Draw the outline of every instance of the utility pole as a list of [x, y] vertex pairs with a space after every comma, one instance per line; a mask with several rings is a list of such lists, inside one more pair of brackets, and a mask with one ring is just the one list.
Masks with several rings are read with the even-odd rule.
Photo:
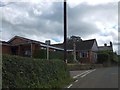
[[67, 39], [67, 4], [66, 0], [64, 0], [64, 62], [67, 62], [67, 49], [66, 51], [67, 45], [66, 43]]

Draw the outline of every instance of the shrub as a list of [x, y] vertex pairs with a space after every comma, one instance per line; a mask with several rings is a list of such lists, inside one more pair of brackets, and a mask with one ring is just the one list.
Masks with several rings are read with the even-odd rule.
[[118, 62], [118, 58], [116, 52], [108, 51], [99, 51], [98, 54], [98, 58], [97, 63], [106, 63], [111, 62], [109, 63], [114, 64]]
[[104, 53], [100, 53], [98, 54], [98, 58], [97, 62], [100, 63], [104, 63], [108, 61], [109, 57], [109, 55]]
[[66, 84], [68, 84], [71, 80], [66, 64], [63, 61], [59, 60], [44, 60], [36, 59], [21, 57], [17, 56], [3, 55], [3, 57], [2, 64], [3, 62], [2, 69], [2, 87], [5, 88], [58, 88], [62, 87]]
[[64, 58], [64, 52], [62, 51], [51, 51], [49, 54], [50, 59], [59, 59], [63, 60]]
[[42, 50], [36, 50], [33, 56], [34, 58], [45, 59], [47, 58], [47, 55], [46, 50], [40, 49]]

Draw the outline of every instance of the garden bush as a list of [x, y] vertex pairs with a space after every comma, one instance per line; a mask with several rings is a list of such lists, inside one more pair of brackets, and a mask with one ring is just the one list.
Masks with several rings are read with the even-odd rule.
[[99, 53], [98, 56], [97, 62], [100, 63], [104, 64], [102, 63], [107, 62], [108, 62], [109, 58], [109, 55], [104, 53]]
[[66, 64], [61, 60], [45, 60], [29, 58], [16, 56], [7, 55], [3, 55], [2, 60], [2, 87], [5, 88], [60, 88], [69, 83], [71, 80]]

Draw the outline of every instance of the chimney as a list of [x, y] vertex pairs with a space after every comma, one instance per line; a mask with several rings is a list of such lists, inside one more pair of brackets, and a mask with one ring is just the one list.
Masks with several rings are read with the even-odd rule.
[[106, 42], [104, 45], [105, 46], [107, 46]]
[[110, 40], [110, 45], [112, 48], [112, 42]]

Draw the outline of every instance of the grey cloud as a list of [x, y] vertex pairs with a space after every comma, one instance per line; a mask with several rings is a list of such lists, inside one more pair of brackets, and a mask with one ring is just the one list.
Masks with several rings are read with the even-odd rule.
[[[4, 18], [2, 18], [2, 27], [3, 31], [2, 32], [3, 36], [3, 40], [12, 38], [15, 35], [26, 36], [31, 37], [35, 36], [40, 38], [44, 37], [45, 38], [50, 38], [50, 39], [54, 37], [56, 38], [60, 37], [63, 38], [63, 3], [58, 2], [54, 3], [48, 8], [39, 8], [39, 4], [35, 5], [32, 5], [28, 2], [19, 2], [21, 3], [16, 3], [8, 5], [7, 7], [9, 8], [16, 9], [24, 15], [22, 16], [18, 16], [15, 20], [21, 23], [12, 24], [8, 19], [8, 21]], [[103, 22], [110, 22], [114, 21], [114, 18], [116, 14], [116, 10], [117, 6], [111, 3], [102, 5], [91, 6], [85, 3], [84, 3], [72, 8], [71, 9], [68, 5], [68, 36], [73, 35], [78, 35], [82, 37], [83, 38], [96, 34], [101, 33], [101, 30], [98, 28], [97, 27], [94, 21], [97, 20]], [[42, 12], [42, 14], [38, 15], [34, 13], [34, 10], [37, 10]], [[90, 20], [87, 21], [83, 21], [83, 18], [86, 18]], [[27, 18], [24, 14], [27, 13], [28, 13], [29, 16]], [[90, 19], [93, 15], [95, 17], [94, 19]], [[7, 36], [5, 35], [3, 34], [7, 34]], [[96, 37], [94, 38], [98, 38], [100, 37]], [[7, 15], [7, 12], [6, 13]], [[103, 43], [104, 45], [104, 42]]]
[[[63, 26], [62, 23], [63, 25], [62, 14], [62, 4], [58, 3], [54, 3], [52, 7], [52, 8], [54, 8], [48, 11], [53, 11], [53, 13], [51, 14], [47, 12], [44, 12], [41, 16], [37, 16], [35, 15], [33, 10], [29, 5], [27, 6], [26, 7], [27, 3], [17, 3], [13, 5], [12, 6], [11, 4], [12, 8], [17, 8], [20, 12], [24, 11], [22, 12], [28, 12], [28, 13], [30, 17], [30, 19], [23, 18], [21, 15], [21, 17], [17, 17], [17, 20], [21, 23], [17, 24], [13, 24], [9, 21], [8, 21], [4, 18], [2, 18], [2, 23], [3, 23], [2, 27], [4, 31], [2, 31], [4, 35], [4, 32], [8, 32], [12, 35], [9, 36], [12, 36], [16, 34], [17, 35], [21, 35], [23, 36], [28, 35], [32, 35], [47, 37], [45, 36], [50, 37], [50, 36], [53, 37], [57, 35], [59, 35], [57, 36], [63, 35], [63, 29], [62, 31]], [[22, 8], [24, 5], [25, 7], [22, 10]], [[10, 33], [13, 32], [15, 33]], [[49, 20], [49, 24], [48, 22]], [[4, 36], [3, 37], [4, 39]]]
[[[68, 25], [69, 35], [75, 34], [79, 35], [83, 37], [85, 37], [89, 35], [95, 34], [96, 33], [100, 33], [101, 30], [96, 27], [98, 26], [96, 26], [94, 21], [96, 20], [98, 21], [109, 22], [114, 20], [115, 16], [114, 17], [116, 10], [115, 12], [115, 8], [117, 8], [116, 4], [111, 3], [103, 5], [100, 5], [92, 6], [85, 3], [81, 4], [79, 6], [72, 8], [68, 7]], [[88, 20], [86, 23], [85, 21], [84, 23], [83, 18], [87, 18]], [[94, 16], [94, 19], [93, 20], [89, 19], [93, 16]], [[113, 18], [110, 18], [111, 17]]]

